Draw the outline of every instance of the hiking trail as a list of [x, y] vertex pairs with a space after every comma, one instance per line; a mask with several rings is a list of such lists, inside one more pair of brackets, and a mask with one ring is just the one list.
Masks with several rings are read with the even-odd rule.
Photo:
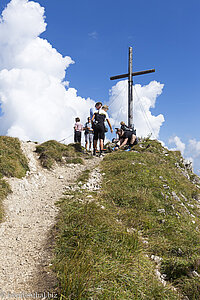
[[48, 292], [55, 293], [56, 279], [50, 268], [51, 263], [54, 240], [51, 233], [56, 221], [56, 217], [58, 213], [58, 208], [54, 205], [62, 196], [64, 191], [72, 184], [85, 169], [93, 170], [98, 166], [100, 159], [97, 158], [85, 160], [85, 165], [68, 164], [63, 166], [55, 164], [54, 169], [50, 171], [41, 167], [36, 153], [35, 152], [36, 144], [32, 142], [21, 142], [21, 147], [29, 162], [30, 171], [28, 171], [26, 176], [22, 179], [12, 178], [7, 179], [13, 192], [4, 201], [5, 218], [0, 226], [0, 299], [12, 299], [35, 298], [39, 297], [45, 299]]

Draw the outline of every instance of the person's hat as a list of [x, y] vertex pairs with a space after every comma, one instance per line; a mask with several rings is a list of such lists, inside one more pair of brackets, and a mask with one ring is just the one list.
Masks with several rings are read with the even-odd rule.
[[102, 109], [104, 109], [104, 108], [108, 110], [110, 108], [106, 105], [103, 105]]

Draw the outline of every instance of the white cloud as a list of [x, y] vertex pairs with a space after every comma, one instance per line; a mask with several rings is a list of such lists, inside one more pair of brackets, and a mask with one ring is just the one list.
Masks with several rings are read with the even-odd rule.
[[200, 141], [198, 141], [195, 139], [190, 139], [187, 146], [187, 155], [191, 157], [193, 159], [194, 169], [198, 175], [199, 173], [200, 175]]
[[90, 37], [94, 39], [97, 39], [98, 37], [98, 33], [95, 31], [92, 32], [88, 34], [89, 36]]
[[200, 157], [200, 141], [198, 141], [195, 139], [190, 139], [189, 142], [188, 146], [188, 150], [192, 153], [195, 158]]
[[[134, 106], [134, 124], [137, 131], [137, 136], [146, 136], [152, 133], [152, 138], [158, 138], [160, 129], [164, 121], [164, 116], [161, 114], [155, 117], [150, 110], [150, 109], [155, 107], [156, 99], [162, 92], [164, 85], [152, 80], [147, 86], [142, 86], [138, 84], [134, 86], [133, 92]], [[110, 109], [109, 111], [112, 118], [113, 126], [118, 127], [121, 120], [127, 122], [127, 107], [128, 89], [128, 85], [127, 80], [123, 81], [119, 81], [110, 91], [110, 98], [109, 103]]]
[[[49, 42], [39, 37], [40, 34], [45, 31], [46, 27], [44, 13], [44, 9], [36, 2], [25, 0], [12, 0], [5, 9], [2, 14], [0, 26], [0, 99], [3, 115], [0, 120], [1, 124], [1, 134], [20, 137], [18, 138], [42, 141], [50, 139], [61, 139], [69, 136], [73, 134], [73, 130], [74, 118], [79, 116], [83, 123], [89, 114], [90, 107], [94, 105], [94, 101], [77, 96], [77, 92], [74, 88], [69, 88], [69, 83], [64, 81], [66, 69], [74, 61], [69, 57], [64, 57], [53, 48]], [[67, 141], [72, 141], [72, 135]]]
[[186, 146], [181, 140], [178, 136], [174, 136], [176, 137], [172, 137], [169, 139], [169, 143], [172, 144], [174, 143], [176, 147], [177, 148], [169, 149], [172, 150], [176, 150], [180, 151], [183, 156], [185, 149]]

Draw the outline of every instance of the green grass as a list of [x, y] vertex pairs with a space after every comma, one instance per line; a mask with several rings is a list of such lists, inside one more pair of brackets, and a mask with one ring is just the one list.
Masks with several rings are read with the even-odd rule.
[[[200, 194], [200, 190], [191, 182], [195, 175], [188, 171], [189, 176], [192, 180], [188, 180], [183, 174], [183, 161], [179, 152], [171, 152], [165, 149], [157, 141], [148, 141], [151, 146], [144, 151], [138, 145], [135, 152], [118, 152], [107, 155], [102, 164], [102, 169], [105, 174], [104, 181], [104, 190], [103, 197], [109, 203], [118, 208], [118, 215], [124, 226], [135, 228], [142, 233], [143, 237], [147, 238], [149, 242], [148, 247], [149, 254], [157, 255], [163, 258], [161, 269], [162, 272], [167, 275], [167, 279], [180, 289], [181, 293], [185, 294], [191, 299], [200, 299], [200, 282], [199, 278], [192, 278], [190, 273], [194, 270], [200, 272], [200, 235], [199, 208], [195, 197]], [[179, 201], [172, 196], [173, 191], [179, 198]], [[189, 288], [190, 279], [192, 288]], [[148, 143], [144, 141], [144, 146]], [[190, 214], [195, 215], [192, 218]], [[180, 168], [176, 168], [177, 164]], [[183, 196], [188, 199], [186, 201]]]
[[77, 183], [80, 184], [80, 183], [83, 184], [87, 182], [89, 178], [90, 172], [89, 168], [88, 170], [87, 168], [86, 171], [85, 169], [77, 179]]
[[21, 178], [27, 174], [25, 173], [29, 170], [28, 166], [28, 163], [25, 157], [22, 152], [20, 145], [20, 141], [16, 138], [9, 137], [5, 136], [0, 136], [0, 221], [2, 221], [3, 215], [3, 210], [2, 201], [11, 191], [11, 190], [8, 183], [3, 179], [4, 176], [9, 177], [14, 177]]
[[[158, 141], [144, 140], [135, 147], [133, 152], [118, 151], [107, 155], [100, 166], [103, 175], [102, 189], [100, 193], [90, 193], [89, 199], [87, 191], [80, 190], [69, 193], [59, 202], [60, 214], [57, 225], [58, 235], [55, 253], [54, 269], [58, 276], [61, 299], [182, 299], [181, 295], [186, 296], [191, 300], [200, 298], [200, 279], [192, 275], [193, 270], [200, 273], [200, 208], [197, 200], [200, 194], [200, 189], [192, 182], [198, 177], [185, 167], [180, 152], [166, 150]], [[162, 258], [160, 271], [165, 274], [168, 284], [165, 288], [155, 276], [155, 263], [150, 260], [151, 255], [156, 255]], [[82, 179], [84, 183], [88, 178], [89, 172], [82, 174]], [[170, 288], [171, 284], [177, 288], [177, 292]], [[142, 243], [144, 238], [148, 243]], [[96, 201], [90, 202], [91, 197]], [[150, 147], [145, 149], [149, 143]]]
[[111, 209], [103, 209], [94, 202], [80, 202], [80, 198], [85, 199], [83, 193], [73, 193], [73, 200], [63, 199], [59, 203], [61, 210], [58, 225], [58, 232], [57, 245], [55, 251], [54, 269], [57, 274], [59, 282], [60, 299], [120, 299], [178, 299], [177, 294], [168, 288], [164, 288], [160, 282], [155, 278], [154, 269], [154, 265], [142, 252], [142, 248], [137, 233], [128, 233], [126, 229], [116, 218], [116, 211]]
[[24, 176], [25, 176], [27, 170], [28, 171], [29, 170], [27, 161], [25, 157], [22, 153], [22, 151], [20, 145], [20, 141], [16, 138], [9, 137], [5, 136], [0, 136], [0, 173], [2, 176], [11, 177], [15, 177], [20, 178]]
[[39, 158], [43, 167], [48, 168], [46, 169], [51, 169], [53, 165], [55, 162], [60, 163], [70, 163], [79, 164], [77, 163], [83, 164], [83, 159], [80, 157], [83, 156], [83, 149], [80, 144], [76, 143], [77, 144], [73, 144], [65, 145], [60, 143], [54, 140], [50, 140], [50, 141], [45, 142], [36, 147], [36, 152], [40, 154]]

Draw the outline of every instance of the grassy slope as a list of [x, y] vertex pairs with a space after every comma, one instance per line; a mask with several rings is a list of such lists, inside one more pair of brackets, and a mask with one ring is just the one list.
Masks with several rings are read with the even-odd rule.
[[128, 233], [125, 226], [116, 220], [117, 212], [114, 206], [108, 206], [103, 202], [105, 209], [93, 202], [87, 202], [87, 196], [83, 191], [72, 194], [73, 198], [69, 201], [66, 199], [62, 199], [59, 204], [61, 208], [61, 212], [58, 225], [59, 231], [59, 238], [57, 239], [56, 254], [54, 265], [54, 269], [58, 276], [61, 299], [77, 299], [75, 300], [94, 299], [178, 299], [177, 294], [168, 288], [164, 288], [160, 282], [155, 278], [154, 268], [154, 264], [147, 258], [142, 250], [142, 246], [137, 233], [133, 232]]
[[191, 275], [194, 270], [200, 273], [200, 234], [199, 207], [198, 198], [200, 194], [199, 188], [194, 184], [195, 176], [192, 172], [188, 171], [188, 178], [186, 178], [182, 157], [179, 152], [171, 152], [166, 150], [157, 141], [150, 141], [151, 147], [144, 151], [138, 147], [138, 152], [127, 153], [123, 152], [114, 153], [106, 157], [103, 162], [103, 172], [105, 172], [103, 197], [109, 203], [118, 208], [118, 216], [124, 226], [136, 228], [149, 242], [146, 250], [150, 255], [154, 254], [163, 258], [161, 269], [167, 279], [173, 283], [173, 285], [179, 288], [182, 294], [186, 295], [191, 299], [200, 299], [200, 279]]
[[9, 192], [11, 192], [10, 188], [8, 184], [3, 178], [3, 176], [10, 177], [15, 177], [20, 178], [24, 176], [29, 169], [28, 167], [28, 163], [20, 148], [20, 143], [18, 139], [5, 136], [0, 136], [0, 220], [2, 220], [3, 215], [2, 200], [7, 196]]
[[[200, 272], [200, 257], [199, 208], [197, 199], [200, 191], [195, 183], [195, 175], [190, 171], [185, 169], [182, 158], [179, 152], [172, 152], [165, 149], [157, 141], [143, 141], [144, 148], [136, 147], [134, 152], [127, 152], [121, 151], [109, 154], [103, 159], [102, 170], [104, 174], [102, 193], [96, 195], [91, 193], [96, 202], [88, 203], [87, 192], [81, 191], [73, 192], [60, 202], [61, 212], [58, 228], [59, 233], [57, 241], [56, 254], [54, 265], [59, 280], [61, 293], [64, 299], [177, 299], [181, 298], [177, 293], [168, 287], [164, 288], [155, 276], [155, 264], [150, 259], [151, 255], [159, 255], [162, 259], [161, 270], [167, 280], [177, 287], [181, 294], [186, 295], [191, 299], [200, 299], [200, 278], [192, 276], [192, 271]], [[149, 142], [151, 146], [147, 150], [143, 150]], [[100, 208], [102, 204], [105, 209]], [[143, 243], [145, 237], [147, 242]]]
[[83, 161], [81, 157], [83, 154], [83, 148], [78, 143], [74, 144], [65, 145], [58, 142], [54, 140], [50, 140], [50, 141], [45, 142], [36, 147], [36, 152], [41, 155], [40, 156], [39, 158], [41, 162], [42, 166], [48, 169], [51, 169], [54, 163], [55, 162], [56, 162], [60, 163], [65, 161], [67, 163], [83, 163]]

